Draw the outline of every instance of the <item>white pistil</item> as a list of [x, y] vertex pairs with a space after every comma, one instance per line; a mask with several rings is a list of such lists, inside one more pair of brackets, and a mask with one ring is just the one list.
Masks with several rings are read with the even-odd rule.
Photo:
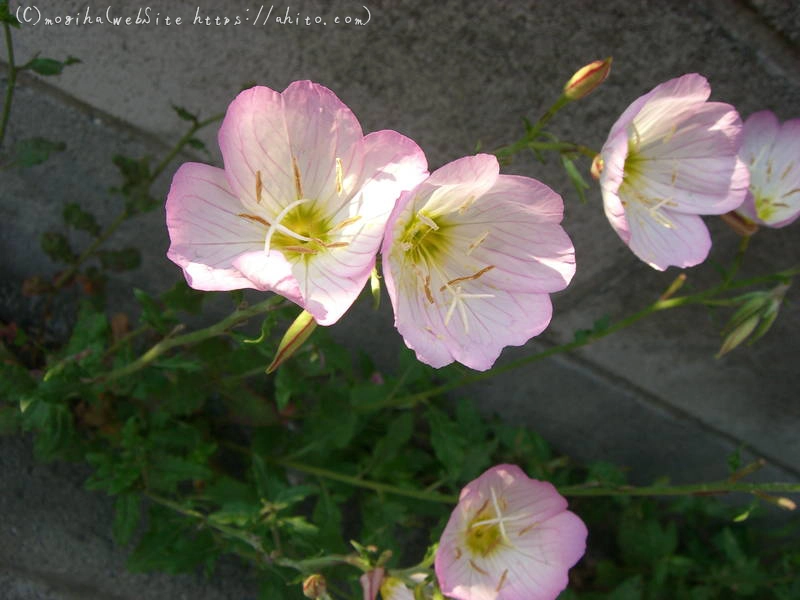
[[469, 333], [469, 325], [464, 299], [489, 298], [493, 298], [494, 294], [470, 294], [462, 292], [461, 285], [452, 286], [445, 283], [444, 289], [452, 293], [452, 300], [445, 317], [444, 325], [447, 326], [457, 306], [465, 332]]
[[310, 201], [310, 199], [301, 199], [293, 202], [286, 206], [278, 215], [272, 224], [268, 229], [265, 237], [264, 246], [264, 250], [269, 256], [271, 238], [276, 230], [288, 236], [300, 241], [309, 242], [313, 240], [311, 238], [298, 234], [290, 230], [281, 224], [282, 219], [295, 207]]
[[487, 525], [498, 525], [503, 541], [509, 544], [511, 543], [505, 528], [506, 523], [530, 518], [530, 515], [523, 513], [519, 513], [507, 516], [502, 513], [494, 488], [490, 488], [491, 498], [492, 504], [496, 517], [491, 519], [486, 519], [472, 523], [470, 528], [474, 528]]

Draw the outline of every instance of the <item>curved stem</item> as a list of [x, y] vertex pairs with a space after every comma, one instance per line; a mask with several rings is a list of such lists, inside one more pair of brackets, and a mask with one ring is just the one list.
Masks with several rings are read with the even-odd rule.
[[3, 28], [6, 45], [8, 60], [8, 77], [5, 98], [3, 108], [2, 117], [0, 120], [0, 148], [3, 143], [9, 119], [15, 86], [17, 70], [15, 63], [14, 53], [10, 25], [3, 21]]
[[265, 301], [243, 309], [236, 311], [221, 321], [209, 327], [190, 333], [178, 336], [166, 338], [157, 343], [134, 361], [109, 373], [98, 379], [106, 382], [115, 380], [132, 374], [146, 367], [167, 351], [177, 346], [194, 344], [211, 338], [227, 334], [231, 328], [259, 314], [273, 310], [282, 299], [278, 296], [274, 296]]
[[[771, 483], [743, 483], [738, 481], [724, 480], [723, 481], [678, 485], [633, 486], [629, 485], [612, 486], [594, 483], [558, 487], [559, 493], [565, 496], [577, 497], [584, 496], [657, 496], [702, 495], [733, 493], [765, 494], [770, 493], [800, 493], [800, 483], [775, 482]], [[388, 484], [368, 480], [343, 474], [327, 469], [279, 458], [266, 458], [273, 463], [294, 470], [364, 489], [436, 503], [453, 504], [458, 503], [458, 496], [403, 488]]]
[[399, 397], [388, 397], [380, 401], [363, 406], [359, 410], [366, 412], [395, 407], [409, 407], [433, 397], [447, 392], [467, 384], [476, 383], [523, 366], [534, 363], [554, 355], [563, 354], [590, 344], [634, 324], [645, 317], [657, 312], [685, 305], [696, 304], [719, 303], [713, 297], [724, 291], [753, 286], [761, 283], [778, 281], [784, 282], [800, 272], [800, 265], [774, 274], [735, 281], [727, 280], [703, 292], [679, 297], [670, 297], [678, 283], [684, 278], [680, 275], [667, 289], [656, 302], [602, 330], [594, 331], [583, 337], [504, 364], [488, 371], [472, 373], [461, 378], [417, 393]]
[[[54, 291], [59, 289], [68, 282], [77, 272], [80, 266], [93, 255], [98, 248], [109, 239], [126, 220], [131, 216], [127, 208], [122, 211], [96, 239], [84, 250], [70, 267], [60, 274], [53, 284]], [[148, 189], [199, 130], [224, 117], [224, 113], [220, 113], [202, 121], [196, 122], [152, 171], [147, 181]]]

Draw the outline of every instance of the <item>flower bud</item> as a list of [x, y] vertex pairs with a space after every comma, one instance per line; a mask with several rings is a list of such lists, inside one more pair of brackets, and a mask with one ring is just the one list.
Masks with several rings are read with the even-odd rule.
[[317, 324], [312, 315], [304, 309], [285, 333], [280, 343], [275, 356], [271, 364], [266, 368], [266, 373], [271, 373], [277, 369], [280, 365], [297, 351], [316, 328]]
[[595, 180], [599, 180], [601, 175], [604, 168], [604, 162], [601, 154], [597, 154], [593, 159], [591, 167], [590, 172], [592, 176]]
[[609, 57], [604, 60], [598, 60], [588, 64], [577, 71], [566, 84], [563, 91], [565, 97], [571, 100], [578, 100], [583, 98], [596, 89], [606, 79], [610, 72], [612, 58]]
[[328, 598], [326, 581], [323, 575], [319, 574], [312, 574], [306, 578], [303, 582], [302, 588], [304, 596], [307, 598], [318, 600]]

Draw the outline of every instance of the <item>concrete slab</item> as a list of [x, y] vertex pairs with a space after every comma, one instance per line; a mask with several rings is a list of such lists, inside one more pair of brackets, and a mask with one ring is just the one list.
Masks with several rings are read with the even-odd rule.
[[0, 437], [0, 471], [3, 491], [0, 496], [0, 596], [5, 600], [212, 600], [256, 600], [258, 593], [257, 584], [245, 568], [224, 562], [215, 577], [154, 574], [132, 574], [125, 569], [127, 550], [116, 546], [111, 538], [113, 503], [105, 494], [87, 492], [81, 485], [89, 473], [84, 467], [58, 463], [47, 465], [34, 462], [28, 439]]

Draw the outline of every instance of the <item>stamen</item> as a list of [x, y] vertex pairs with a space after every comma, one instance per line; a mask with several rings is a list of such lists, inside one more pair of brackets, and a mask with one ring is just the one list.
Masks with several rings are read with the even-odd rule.
[[424, 280], [424, 290], [426, 297], [430, 304], [434, 304], [434, 300], [430, 288], [430, 275], [427, 275]]
[[476, 200], [476, 196], [472, 195], [461, 205], [458, 209], [459, 214], [462, 214], [468, 210]]
[[264, 250], [269, 256], [271, 238], [276, 230], [288, 236], [301, 241], [310, 242], [312, 239], [298, 234], [279, 224], [285, 216], [293, 209], [297, 206], [306, 203], [310, 201], [310, 199], [298, 199], [285, 207], [277, 216], [274, 223], [270, 225], [265, 237]]
[[456, 560], [460, 559], [462, 555], [462, 552], [460, 548], [456, 546], [455, 551], [455, 556]]
[[317, 250], [304, 246], [285, 246], [283, 249], [287, 251], [299, 253], [304, 254], [317, 254], [318, 252]]
[[632, 131], [631, 132], [633, 136], [633, 144], [634, 150], [638, 152], [641, 141], [641, 137], [635, 124], [633, 121], [630, 125]]
[[301, 176], [298, 164], [295, 156], [292, 157], [292, 162], [294, 177], [294, 182], [297, 200], [301, 200], [304, 196], [301, 180]]
[[421, 212], [417, 212], [417, 217], [425, 224], [430, 228], [434, 230], [438, 230], [439, 226], [429, 217], [425, 215]]
[[800, 193], [800, 188], [796, 188], [786, 193], [781, 196], [782, 198], [786, 198], [794, 194]]
[[772, 160], [769, 160], [767, 164], [766, 173], [768, 181], [770, 179], [771, 179], [773, 168], [773, 164]]
[[261, 171], [257, 169], [256, 174], [255, 190], [257, 203], [261, 204], [262, 198], [262, 192], [263, 186], [261, 176]]
[[792, 170], [794, 166], [794, 163], [790, 163], [781, 175], [779, 180], [784, 180]]
[[538, 525], [538, 521], [525, 527], [518, 532], [518, 536], [521, 536], [528, 532], [534, 528]]
[[349, 242], [346, 242], [342, 241], [340, 242], [322, 243], [322, 246], [326, 248], [334, 248], [345, 247], [349, 246]]
[[336, 187], [337, 195], [341, 195], [343, 190], [343, 169], [342, 160], [337, 156], [335, 160], [336, 164]]
[[270, 223], [266, 221], [266, 220], [259, 216], [242, 213], [238, 213], [237, 216], [256, 222], [260, 223], [268, 227], [270, 226]]
[[447, 287], [457, 283], [477, 279], [481, 276], [496, 267], [493, 265], [489, 265], [472, 275], [463, 277], [456, 278], [449, 281], [438, 290], [442, 293]]
[[478, 566], [472, 559], [469, 559], [469, 563], [472, 568], [480, 573], [484, 575], [489, 575], [489, 573], [483, 569]]
[[677, 131], [677, 124], [673, 124], [669, 131], [668, 132], [662, 139], [662, 143], [666, 143], [670, 141]]
[[345, 219], [334, 226], [329, 230], [329, 233], [345, 227], [351, 224], [356, 222], [361, 219], [361, 215], [358, 215]]
[[489, 231], [487, 231], [482, 234], [473, 242], [469, 246], [466, 252], [466, 255], [469, 256], [474, 249], [475, 249], [485, 241], [489, 234]]
[[505, 583], [508, 575], [508, 569], [505, 569], [502, 574], [498, 583], [495, 589], [495, 591], [499, 593], [501, 589]]

